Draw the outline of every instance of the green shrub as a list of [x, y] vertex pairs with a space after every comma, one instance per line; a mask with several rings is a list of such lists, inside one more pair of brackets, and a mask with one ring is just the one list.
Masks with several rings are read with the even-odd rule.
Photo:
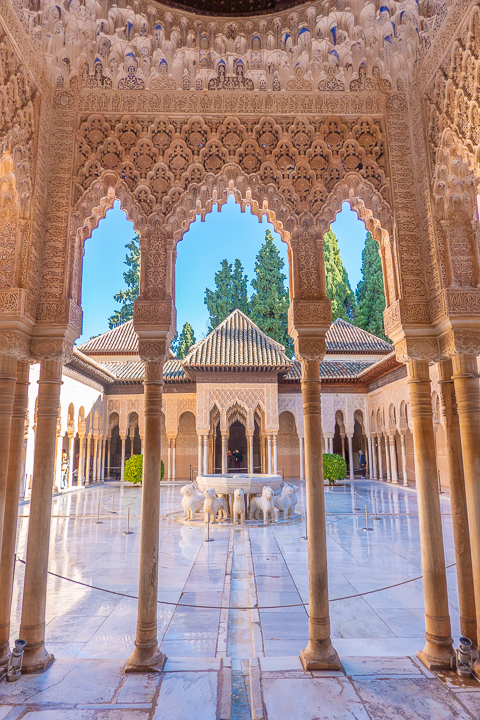
[[[136, 485], [142, 483], [143, 461], [143, 454], [138, 455], [133, 455], [126, 461], [124, 471], [124, 480]], [[165, 470], [164, 462], [161, 460], [161, 481], [164, 478]]]
[[325, 479], [328, 479], [330, 485], [334, 484], [335, 480], [340, 480], [346, 478], [347, 469], [346, 462], [342, 456], [335, 454], [325, 453], [327, 454], [323, 454], [323, 474]]

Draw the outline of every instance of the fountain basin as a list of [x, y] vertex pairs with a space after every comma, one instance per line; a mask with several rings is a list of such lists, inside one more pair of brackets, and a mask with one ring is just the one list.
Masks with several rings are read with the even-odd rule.
[[213, 487], [218, 495], [232, 495], [236, 489], [243, 489], [246, 495], [261, 495], [263, 487], [267, 486], [271, 487], [274, 491], [278, 489], [282, 480], [282, 475], [268, 474], [226, 473], [228, 474], [217, 474], [201, 475], [197, 476], [196, 481], [201, 492]]

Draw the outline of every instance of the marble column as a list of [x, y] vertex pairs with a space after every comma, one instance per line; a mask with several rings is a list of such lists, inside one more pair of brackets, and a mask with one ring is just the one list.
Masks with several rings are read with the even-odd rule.
[[62, 372], [62, 362], [49, 360], [41, 362], [38, 395], [33, 475], [24, 582], [20, 637], [26, 640], [22, 672], [37, 672], [45, 669], [53, 662], [53, 655], [47, 652], [45, 645], [45, 617], [52, 492], [52, 479], [54, 468], [56, 433]]
[[198, 437], [198, 475], [202, 475], [203, 473], [203, 452], [202, 450], [203, 436], [199, 434]]
[[249, 461], [248, 472], [251, 474], [255, 473], [254, 472], [254, 467], [253, 446], [253, 439], [254, 441], [253, 435], [250, 435], [248, 439], [249, 451]]
[[105, 480], [105, 456], [107, 448], [107, 441], [105, 437], [102, 437], [102, 444], [101, 463], [100, 478], [102, 482]]
[[384, 436], [385, 451], [386, 471], [386, 480], [387, 482], [391, 482], [390, 458], [390, 452], [389, 445], [388, 436], [386, 433]]
[[272, 438], [273, 442], [273, 474], [278, 474], [278, 464], [277, 443], [277, 435], [274, 434]]
[[319, 372], [319, 357], [303, 357], [296, 344], [296, 353], [300, 360], [302, 368], [302, 379], [301, 383], [305, 431], [306, 491], [308, 533], [309, 601], [309, 641], [307, 646], [301, 653], [301, 660], [305, 670], [341, 669], [340, 660], [331, 642], [329, 611], [324, 489], [323, 484], [321, 403], [321, 384]]
[[81, 487], [84, 482], [85, 476], [85, 439], [84, 435], [81, 435], [79, 441], [79, 457], [78, 466], [77, 485]]
[[226, 437], [224, 433], [222, 433], [221, 436], [221, 455], [222, 461], [221, 465], [222, 469], [222, 474], [226, 474], [227, 472], [226, 448]]
[[171, 472], [171, 441], [169, 437], [167, 440], [168, 444], [167, 463], [167, 480], [170, 481], [172, 477]]
[[8, 460], [12, 419], [15, 391], [17, 365], [17, 361], [15, 357], [4, 355], [0, 355], [0, 466], [0, 551], [1, 551], [6, 495], [8, 467]]
[[398, 484], [397, 460], [396, 455], [395, 435], [389, 435], [390, 455], [391, 479], [393, 484]]
[[377, 451], [376, 449], [377, 439], [375, 435], [373, 435], [371, 440], [372, 444], [372, 451], [371, 455], [372, 459], [373, 474], [373, 478], [374, 480], [378, 480], [377, 464]]
[[85, 474], [85, 486], [91, 482], [90, 471], [91, 446], [92, 437], [91, 433], [87, 435], [86, 451]]
[[457, 582], [459, 599], [460, 629], [462, 635], [471, 639], [473, 643], [477, 642], [476, 602], [475, 598], [471, 550], [469, 534], [468, 512], [465, 485], [460, 427], [453, 378], [452, 380], [453, 367], [451, 359], [446, 359], [438, 363], [440, 399], [444, 421], [446, 454], [448, 474], [450, 481], [450, 494], [452, 513], [452, 521], [457, 571]]
[[107, 438], [106, 443], [106, 477], [110, 479], [111, 469], [111, 453], [112, 437], [110, 434]]
[[373, 471], [373, 464], [372, 457], [373, 459], [372, 446], [372, 440], [371, 436], [368, 436], [367, 440], [368, 446], [368, 474], [370, 479], [372, 479], [374, 474]]
[[176, 480], [176, 438], [174, 437], [171, 442], [172, 442], [172, 481]]
[[299, 442], [300, 464], [300, 480], [304, 480], [305, 478], [304, 465], [304, 439], [303, 437], [299, 437]]
[[378, 456], [379, 480], [383, 482], [383, 468], [382, 445], [382, 434], [378, 434], [377, 439]]
[[69, 443], [69, 464], [67, 485], [70, 489], [73, 485], [73, 474], [75, 458], [75, 435], [68, 435]]
[[408, 476], [406, 456], [405, 439], [405, 433], [402, 432], [400, 435], [401, 449], [402, 461], [402, 465], [403, 485], [408, 488]]
[[26, 362], [18, 361], [16, 367], [17, 378], [15, 386], [12, 413], [6, 484], [5, 509], [0, 566], [0, 667], [4, 666], [8, 660], [9, 652], [10, 620], [15, 557], [15, 546], [22, 475], [26, 409], [28, 404], [29, 366]]
[[348, 435], [348, 439], [349, 459], [349, 476], [350, 480], [354, 480], [354, 472], [353, 449], [353, 437], [352, 435]]
[[345, 449], [345, 435], [341, 435], [342, 456], [345, 461], [346, 454]]
[[267, 438], [268, 444], [268, 474], [272, 474], [273, 470], [272, 455], [272, 436], [268, 434]]
[[203, 442], [203, 468], [204, 474], [208, 474], [209, 470], [208, 457], [208, 435], [204, 435]]
[[[477, 359], [475, 355], [455, 355], [452, 359], [454, 385], [457, 404], [461, 441], [465, 489], [473, 573], [473, 580], [476, 609], [477, 633], [477, 644], [480, 644], [480, 479], [480, 392], [478, 374]], [[476, 674], [480, 676], [480, 660], [476, 660]]]
[[[98, 478], [98, 436], [94, 436], [93, 443], [94, 443], [93, 454], [93, 482], [97, 482]], [[122, 469], [122, 473], [123, 475], [123, 471]]]
[[125, 435], [121, 437], [122, 446], [121, 461], [121, 465], [120, 478], [123, 482], [124, 478], [125, 456], [126, 454], [126, 442], [127, 436]]
[[161, 444], [161, 415], [163, 380], [163, 361], [145, 361], [144, 397], [144, 415], [145, 419], [143, 465], [142, 500], [140, 542], [138, 606], [135, 648], [127, 663], [125, 670], [129, 672], [150, 672], [161, 671], [165, 662], [165, 656], [159, 649], [157, 637], [157, 610], [159, 539]]
[[54, 466], [53, 482], [52, 483], [53, 491], [56, 492], [61, 487], [62, 473], [62, 463], [63, 447], [64, 435], [56, 435]]
[[448, 669], [453, 654], [447, 588], [440, 502], [438, 489], [429, 365], [427, 360], [407, 361], [408, 383], [411, 405], [411, 413], [413, 428], [418, 509], [425, 605], [426, 643], [424, 649], [416, 654], [429, 669]]

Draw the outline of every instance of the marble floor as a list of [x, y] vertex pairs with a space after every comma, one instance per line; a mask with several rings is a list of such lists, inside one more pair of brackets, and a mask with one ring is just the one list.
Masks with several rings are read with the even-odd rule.
[[[445, 685], [407, 658], [423, 646], [424, 614], [416, 492], [410, 489], [364, 480], [325, 489], [332, 637], [347, 672], [331, 678], [302, 672], [297, 658], [308, 637], [308, 603], [307, 545], [303, 523], [249, 527], [212, 527], [210, 543], [204, 542], [205, 529], [177, 524], [174, 513], [180, 509], [180, 482], [162, 485], [158, 603], [158, 634], [162, 649], [170, 659], [162, 682], [151, 678], [144, 706], [130, 715], [121, 704], [123, 681], [130, 687], [136, 681], [118, 677], [117, 690], [105, 703], [117, 703], [113, 708], [75, 707], [75, 716], [59, 708], [37, 709], [44, 720], [67, 718], [184, 718], [187, 714], [154, 714], [159, 699], [175, 682], [194, 687], [199, 696], [211, 697], [213, 716], [206, 709], [201, 718], [283, 718], [291, 707], [280, 699], [290, 692], [303, 698], [295, 719], [393, 717], [384, 693], [390, 681], [392, 696], [420, 685], [419, 700], [432, 685], [432, 702], [424, 712], [413, 703], [411, 714], [397, 715], [403, 718], [479, 717], [480, 697], [475, 682], [461, 698], [471, 697], [476, 716], [463, 703], [460, 714], [437, 714], [435, 703], [457, 703], [457, 697]], [[105, 483], [53, 498], [47, 608], [47, 646], [57, 659], [50, 673], [97, 666], [115, 674], [132, 650], [135, 634], [141, 488]], [[441, 500], [453, 638], [457, 641], [460, 633], [450, 503], [446, 496]], [[27, 502], [20, 510], [13, 611], [12, 636], [18, 636], [29, 507]], [[320, 682], [335, 709], [337, 696], [353, 698], [347, 710], [314, 710]], [[9, 687], [0, 685], [0, 720], [21, 717], [17, 701], [5, 713]], [[385, 673], [390, 661], [396, 667], [408, 661], [408, 671]], [[304, 511], [304, 487], [300, 489], [297, 511]], [[369, 670], [356, 673], [347, 664], [356, 662]], [[21, 711], [36, 718], [29, 700]], [[365, 505], [368, 510], [370, 531], [366, 533]], [[125, 534], [129, 509], [131, 534]], [[197, 718], [198, 704], [187, 716]], [[20, 682], [34, 687], [31, 677]], [[384, 668], [380, 682], [377, 669]], [[226, 697], [232, 688], [232, 702]]]

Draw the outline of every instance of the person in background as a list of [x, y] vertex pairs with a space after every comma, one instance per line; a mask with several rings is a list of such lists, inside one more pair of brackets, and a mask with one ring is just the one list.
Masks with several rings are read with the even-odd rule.
[[359, 462], [362, 473], [362, 477], [365, 478], [366, 476], [366, 458], [364, 454], [362, 449], [360, 449], [359, 454]]

